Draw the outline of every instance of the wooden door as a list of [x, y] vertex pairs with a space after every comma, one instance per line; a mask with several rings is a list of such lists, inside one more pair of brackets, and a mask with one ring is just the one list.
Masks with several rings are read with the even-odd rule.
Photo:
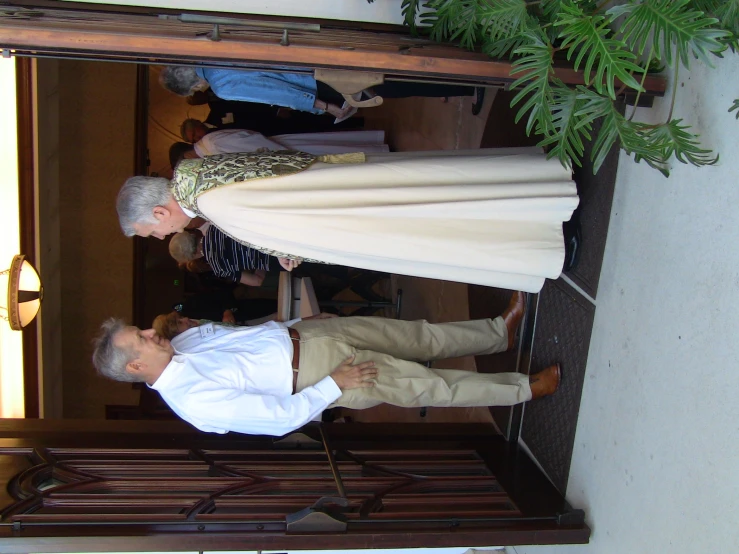
[[292, 435], [280, 440], [240, 435], [217, 436], [198, 433], [180, 422], [41, 421], [2, 422], [0, 429], [0, 473], [5, 485], [1, 494], [0, 549], [3, 553], [162, 550], [285, 550], [574, 543], [586, 543], [590, 534], [581, 511], [572, 509], [524, 454], [483, 425], [404, 425], [340, 424], [304, 428], [305, 435]]
[[[316, 67], [381, 72], [387, 79], [449, 82], [494, 85], [504, 85], [511, 81], [509, 61], [493, 61], [484, 54], [466, 51], [454, 45], [441, 44], [411, 36], [404, 27], [331, 21], [292, 20], [287, 18], [248, 16], [237, 14], [201, 14], [211, 17], [221, 15], [247, 24], [221, 24], [214, 36], [215, 25], [206, 23], [184, 23], [176, 18], [181, 13], [172, 10], [81, 4], [40, 0], [16, 1], [0, 7], [0, 46], [6, 55], [85, 57], [142, 63], [189, 63], [250, 68], [278, 65], [296, 71], [312, 72]], [[555, 74], [567, 84], [583, 84], [582, 75], [567, 67], [559, 67]], [[661, 77], [647, 77], [644, 87], [652, 94], [662, 95], [666, 85]], [[277, 24], [278, 28], [262, 28], [249, 23], [257, 20]], [[302, 29], [285, 31], [280, 25], [290, 26], [297, 23]], [[304, 25], [315, 25], [312, 30]]]

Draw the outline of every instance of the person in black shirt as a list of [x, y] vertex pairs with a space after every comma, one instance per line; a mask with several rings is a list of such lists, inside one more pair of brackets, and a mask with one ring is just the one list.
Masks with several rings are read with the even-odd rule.
[[[364, 120], [360, 117], [354, 117], [334, 125], [334, 117], [326, 114], [321, 115], [298, 111], [278, 106], [250, 102], [222, 100], [209, 89], [197, 92], [188, 98], [188, 103], [192, 105], [208, 104], [210, 112], [204, 122], [214, 129], [248, 129], [259, 132], [266, 136], [297, 133], [343, 130], [363, 128]], [[190, 142], [197, 142], [188, 138], [183, 133], [183, 140]]]
[[[208, 224], [200, 228], [202, 237], [190, 232], [177, 233], [170, 241], [169, 249], [172, 257], [180, 263], [187, 263], [203, 257], [215, 275], [231, 282], [255, 286], [262, 285], [266, 272], [285, 270], [284, 261], [244, 245], [228, 236], [215, 226]], [[349, 275], [349, 268], [337, 265], [314, 263], [303, 263], [292, 272], [298, 277], [310, 277], [319, 300], [332, 298], [335, 294], [348, 287], [365, 299], [373, 301], [385, 301], [371, 289], [373, 282], [388, 275], [375, 272], [361, 271], [354, 275]]]
[[244, 324], [248, 321], [269, 316], [277, 311], [277, 302], [273, 299], [252, 298], [248, 299], [236, 299], [233, 294], [233, 287], [225, 287], [217, 290], [202, 292], [188, 296], [172, 308], [183, 317], [198, 320], [205, 320], [238, 324]]
[[261, 286], [267, 271], [270, 270], [271, 256], [245, 246], [233, 240], [217, 228], [208, 224], [203, 233], [200, 237], [193, 233], [186, 232], [175, 235], [170, 241], [169, 250], [173, 258], [180, 263], [185, 263], [203, 257], [216, 276], [233, 283], [239, 283], [251, 286]]
[[[213, 225], [205, 225], [200, 228], [202, 236], [189, 232], [179, 233], [170, 240], [169, 250], [173, 258], [180, 263], [186, 263], [199, 258], [204, 258], [216, 276], [234, 283], [239, 283], [251, 286], [261, 286], [268, 271], [280, 271], [284, 269], [279, 259], [244, 245], [230, 237]], [[297, 276], [311, 277], [318, 298], [329, 299], [348, 285], [348, 268], [334, 265], [305, 263], [300, 266], [300, 270], [293, 273]]]

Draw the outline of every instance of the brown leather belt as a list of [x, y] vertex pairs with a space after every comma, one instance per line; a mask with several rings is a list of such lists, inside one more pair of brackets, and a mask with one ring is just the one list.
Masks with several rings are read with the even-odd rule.
[[292, 368], [297, 371], [299, 368], [300, 340], [300, 336], [296, 329], [288, 328], [288, 332], [293, 344], [293, 349]]
[[296, 329], [288, 328], [288, 332], [293, 346], [292, 369], [293, 367], [293, 393], [297, 392], [296, 391], [297, 385], [297, 380], [299, 367], [300, 353], [300, 336]]

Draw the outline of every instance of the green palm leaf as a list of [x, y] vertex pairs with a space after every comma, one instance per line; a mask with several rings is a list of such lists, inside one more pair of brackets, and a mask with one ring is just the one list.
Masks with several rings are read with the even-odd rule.
[[736, 115], [736, 119], [739, 119], [739, 99], [735, 99], [731, 107], [730, 107], [728, 111], [731, 112], [735, 110], [738, 112], [734, 115]]
[[739, 35], [739, 0], [692, 0], [688, 3], [692, 9], [700, 11], [718, 20], [718, 24], [721, 28], [729, 30], [735, 35]]
[[424, 17], [428, 17], [427, 12], [421, 12], [421, 10], [428, 7], [426, 1], [422, 0], [402, 0], [401, 5], [401, 13], [404, 19], [403, 24], [409, 27], [414, 34], [417, 32], [417, 16]]
[[674, 155], [677, 160], [685, 164], [691, 164], [696, 166], [713, 165], [718, 162], [719, 156], [714, 156], [712, 151], [701, 148], [698, 140], [699, 136], [685, 131], [691, 127], [687, 125], [681, 125], [683, 119], [674, 119], [648, 131], [646, 135], [647, 140], [662, 150], [662, 156], [664, 160], [668, 160]]
[[494, 41], [491, 41], [485, 38], [482, 46], [482, 51], [490, 57], [495, 58], [513, 57], [515, 51], [520, 48], [529, 43], [529, 31], [523, 31], [508, 38]]
[[[561, 27], [560, 36], [563, 40], [561, 48], [567, 50], [567, 60], [577, 53], [573, 68], [578, 69], [585, 58], [584, 77], [587, 84], [592, 84], [599, 93], [607, 92], [610, 97], [616, 99], [614, 80], [619, 79], [622, 83], [637, 91], [644, 91], [638, 81], [632, 76], [630, 72], [643, 73], [642, 69], [635, 63], [636, 57], [628, 48], [624, 41], [613, 38], [608, 25], [612, 20], [613, 16], [587, 15], [571, 1], [562, 3], [561, 11], [554, 25]], [[595, 76], [590, 77], [595, 65]]]
[[427, 0], [426, 5], [433, 11], [426, 13], [421, 23], [430, 26], [430, 38], [437, 41], [447, 41], [459, 39], [462, 46], [473, 50], [479, 38], [480, 25], [477, 16], [477, 0]]
[[595, 13], [597, 10], [597, 2], [590, 0], [541, 0], [540, 3], [541, 11], [548, 21], [554, 21], [559, 13], [562, 11], [563, 4], [571, 2], [580, 6], [587, 13]]
[[430, 39], [438, 41], [448, 41], [460, 23], [458, 5], [458, 0], [429, 0], [428, 5], [433, 11], [426, 15], [425, 19], [421, 22], [430, 26]]
[[590, 141], [592, 127], [590, 121], [580, 125], [580, 119], [577, 114], [583, 109], [585, 102], [580, 96], [578, 91], [570, 88], [559, 82], [554, 82], [553, 87], [553, 101], [551, 105], [552, 119], [554, 131], [537, 145], [542, 147], [554, 145], [548, 154], [548, 158], [557, 157], [564, 167], [571, 168], [573, 162], [581, 167], [581, 159], [584, 153], [584, 144], [583, 139]]
[[712, 27], [718, 20], [704, 16], [703, 12], [691, 9], [689, 5], [690, 0], [645, 0], [638, 4], [627, 4], [615, 7], [606, 12], [614, 18], [627, 13], [627, 17], [621, 29], [624, 39], [641, 55], [649, 43], [653, 46], [655, 56], [659, 59], [665, 59], [669, 65], [672, 61], [673, 44], [677, 47], [678, 56], [685, 67], [689, 67], [690, 54], [711, 66], [709, 54], [718, 54], [727, 48], [723, 41], [731, 37], [730, 32]]
[[601, 128], [593, 145], [591, 156], [594, 164], [593, 173], [597, 173], [611, 149], [617, 144], [629, 154], [634, 154], [636, 161], [644, 161], [668, 177], [669, 171], [667, 160], [663, 156], [663, 149], [651, 143], [648, 139], [646, 134], [647, 126], [641, 123], [628, 121], [618, 110], [613, 101], [584, 87], [578, 87], [578, 98], [583, 101], [582, 108], [574, 115], [580, 120], [575, 127], [581, 127], [591, 124], [597, 119], [602, 119]]
[[538, 133], [547, 135], [554, 130], [549, 107], [553, 100], [553, 94], [550, 80], [554, 73], [552, 55], [553, 49], [541, 32], [528, 34], [528, 44], [517, 48], [514, 53], [523, 57], [514, 62], [510, 72], [511, 76], [522, 74], [522, 76], [512, 83], [511, 88], [523, 87], [511, 102], [511, 108], [526, 98], [528, 98], [516, 115], [515, 121], [518, 122], [526, 113], [530, 112], [526, 127], [526, 131], [529, 136], [535, 125]]
[[504, 40], [520, 33], [529, 26], [530, 17], [527, 10], [528, 6], [526, 0], [484, 0], [480, 2], [474, 2], [477, 6], [477, 16], [486, 36], [492, 41]]
[[[465, 48], [473, 51], [480, 38], [481, 23], [478, 17], [477, 10], [477, 0], [459, 0], [455, 3], [456, 7], [449, 19], [448, 40], [460, 40], [460, 45]], [[450, 2], [445, 3], [450, 4]]]
[[656, 126], [627, 120], [618, 110], [613, 102], [583, 87], [578, 87], [579, 97], [584, 103], [582, 108], [574, 115], [581, 119], [576, 125], [582, 126], [591, 123], [596, 119], [603, 118], [601, 130], [593, 146], [594, 173], [598, 171], [613, 145], [618, 143], [629, 155], [633, 154], [636, 162], [644, 162], [661, 172], [665, 177], [669, 176], [669, 161], [673, 156], [680, 162], [697, 166], [712, 165], [718, 162], [718, 155], [714, 156], [711, 151], [700, 147], [698, 136], [688, 132], [689, 126], [682, 124], [682, 120], [673, 120]]

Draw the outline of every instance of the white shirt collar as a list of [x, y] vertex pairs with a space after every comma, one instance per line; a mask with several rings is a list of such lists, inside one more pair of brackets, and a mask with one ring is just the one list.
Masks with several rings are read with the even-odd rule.
[[197, 214], [193, 212], [187, 208], [182, 206], [180, 206], [182, 210], [186, 215], [192, 219], [193, 218], [197, 217]]
[[178, 360], [179, 356], [175, 353], [172, 359], [157, 379], [152, 385], [147, 385], [150, 389], [159, 390], [166, 387], [170, 382], [175, 379], [175, 367], [181, 364], [181, 360]]

